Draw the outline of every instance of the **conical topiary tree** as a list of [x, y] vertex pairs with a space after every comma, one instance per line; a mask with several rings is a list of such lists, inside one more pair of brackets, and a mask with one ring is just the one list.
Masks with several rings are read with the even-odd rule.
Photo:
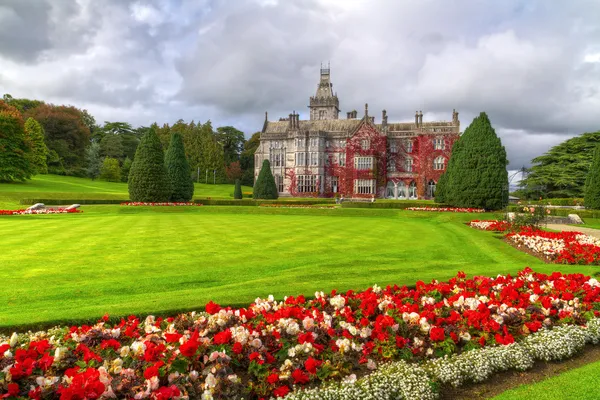
[[242, 199], [243, 197], [240, 180], [238, 179], [235, 180], [234, 199]]
[[167, 202], [171, 193], [171, 189], [165, 166], [163, 152], [160, 141], [153, 128], [149, 129], [147, 133], [143, 136], [137, 148], [134, 159], [132, 163], [128, 179], [128, 185], [130, 200], [138, 202]]
[[264, 160], [260, 171], [256, 181], [254, 185], [253, 194], [253, 199], [278, 199], [278, 192], [276, 184], [270, 168], [270, 163], [268, 160]]
[[447, 171], [442, 194], [446, 204], [459, 207], [474, 207], [495, 210], [503, 208], [508, 202], [508, 174], [506, 168], [508, 163], [505, 149], [492, 126], [486, 113], [482, 112], [469, 126], [453, 148]]
[[170, 143], [165, 156], [165, 165], [167, 170], [167, 174], [171, 185], [171, 189], [170, 200], [176, 202], [187, 202], [192, 199], [194, 192], [194, 185], [191, 176], [190, 167], [186, 157], [183, 141], [181, 135], [176, 132], [171, 135]]
[[600, 144], [595, 148], [591, 166], [587, 174], [584, 191], [584, 203], [586, 208], [596, 209], [600, 209]]

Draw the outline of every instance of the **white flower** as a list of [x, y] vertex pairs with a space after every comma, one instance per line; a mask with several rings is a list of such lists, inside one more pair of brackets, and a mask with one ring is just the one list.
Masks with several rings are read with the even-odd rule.
[[370, 359], [368, 359], [367, 366], [367, 368], [371, 370], [375, 370], [377, 367], [377, 365], [374, 360]]
[[10, 347], [15, 347], [18, 342], [18, 336], [16, 332], [14, 332], [10, 338], [10, 339], [9, 343]]
[[190, 380], [194, 381], [198, 379], [199, 373], [197, 371], [193, 370], [189, 373], [189, 376]]
[[209, 390], [205, 390], [202, 395], [201, 400], [213, 400], [213, 397], [210, 391]]
[[344, 298], [340, 295], [336, 295], [330, 299], [330, 304], [336, 308], [336, 309], [340, 309], [344, 307], [345, 305], [345, 298]]
[[209, 389], [210, 388], [215, 387], [217, 383], [217, 380], [212, 373], [209, 373], [205, 380], [205, 383]]
[[129, 355], [130, 351], [130, 347], [128, 346], [123, 346], [119, 351], [120, 356], [123, 357], [127, 357]]
[[131, 351], [133, 351], [134, 355], [140, 356], [141, 355], [145, 352], [146, 348], [145, 344], [143, 342], [139, 341], [136, 341], [132, 343], [131, 347]]

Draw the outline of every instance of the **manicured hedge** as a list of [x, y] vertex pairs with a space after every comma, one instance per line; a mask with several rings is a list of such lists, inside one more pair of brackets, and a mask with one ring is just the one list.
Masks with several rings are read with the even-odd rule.
[[345, 201], [341, 204], [343, 208], [363, 208], [386, 209], [404, 209], [412, 207], [429, 207], [434, 208], [447, 207], [446, 205], [423, 200], [410, 200], [406, 201], [402, 200], [377, 200], [374, 202], [359, 202]]
[[98, 204], [120, 204], [124, 202], [129, 202], [129, 199], [79, 199], [75, 200], [71, 199], [21, 199], [19, 204], [27, 205], [31, 205], [39, 203], [50, 205], [60, 205], [85, 204], [89, 205]]
[[[600, 210], [592, 210], [584, 209], [586, 210], [578, 209], [562, 209], [548, 208], [550, 215], [557, 216], [567, 216], [570, 214], [574, 214], [579, 215], [582, 219], [589, 218], [600, 218]], [[522, 212], [524, 206], [522, 205], [518, 206], [512, 205], [506, 209], [510, 212]]]
[[522, 204], [541, 205], [566, 206], [571, 206], [584, 205], [584, 198], [549, 198], [551, 199], [535, 200], [522, 200], [521, 202]]

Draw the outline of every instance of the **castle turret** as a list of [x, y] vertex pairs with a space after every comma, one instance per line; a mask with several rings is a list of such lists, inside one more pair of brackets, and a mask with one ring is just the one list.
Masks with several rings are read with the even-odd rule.
[[336, 93], [335, 95], [332, 88], [333, 85], [330, 80], [330, 69], [329, 64], [325, 69], [321, 64], [320, 75], [320, 79], [315, 96], [310, 98], [309, 108], [310, 110], [310, 120], [338, 119], [339, 111], [339, 101]]

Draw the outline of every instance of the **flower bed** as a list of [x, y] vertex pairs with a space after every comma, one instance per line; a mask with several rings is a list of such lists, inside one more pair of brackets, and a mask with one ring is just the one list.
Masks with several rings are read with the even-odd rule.
[[[502, 368], [503, 358], [496, 355], [496, 345], [507, 345], [519, 354], [532, 347], [538, 355], [548, 353], [543, 339], [529, 339], [530, 333], [558, 331], [591, 323], [600, 315], [600, 282], [580, 274], [538, 274], [526, 268], [516, 276], [478, 277], [468, 279], [461, 273], [447, 282], [416, 283], [415, 289], [397, 286], [382, 288], [375, 286], [361, 292], [329, 293], [316, 292], [314, 299], [287, 297], [283, 302], [260, 298], [247, 308], [231, 309], [209, 302], [205, 312], [185, 314], [165, 319], [150, 316], [142, 321], [133, 316], [110, 325], [107, 316], [94, 325], [56, 328], [43, 332], [0, 337], [0, 392], [37, 398], [95, 398], [100, 397], [169, 399], [185, 395], [191, 398], [254, 398], [283, 397], [303, 387], [352, 387], [358, 390], [388, 383], [399, 377], [405, 391], [414, 388], [415, 392], [431, 390], [427, 376], [442, 383], [468, 379], [452, 375], [455, 370], [480, 377]], [[466, 371], [481, 362], [482, 357], [501, 364], [489, 366], [480, 371]], [[507, 350], [508, 364], [526, 365], [534, 356], [522, 355], [526, 361], [520, 362]], [[462, 370], [454, 357], [440, 362], [437, 358], [452, 355], [470, 360]], [[471, 349], [489, 349], [488, 356], [469, 356]], [[292, 398], [320, 398], [311, 392], [291, 394]], [[399, 360], [421, 361], [417, 366]]]
[[410, 207], [406, 210], [415, 211], [420, 211], [443, 212], [454, 212], [475, 213], [484, 213], [485, 211], [484, 209], [468, 208], [443, 207]]
[[259, 207], [274, 208], [301, 208], [322, 209], [332, 209], [336, 207], [337, 206], [333, 204], [329, 205], [325, 204], [313, 205], [291, 204], [260, 204]]
[[52, 208], [48, 209], [28, 210], [27, 209], [13, 210], [0, 210], [0, 215], [18, 215], [39, 214], [54, 214], [77, 213], [82, 213], [83, 211], [77, 209], [57, 208]]
[[124, 206], [202, 206], [202, 204], [200, 203], [188, 202], [124, 202], [119, 205]]
[[511, 228], [511, 224], [507, 221], [489, 220], [473, 220], [468, 223], [469, 226], [473, 228], [482, 230], [498, 232], [503, 232], [507, 231]]
[[506, 234], [507, 239], [519, 247], [522, 246], [546, 258], [551, 261], [568, 264], [600, 264], [600, 239], [586, 235], [580, 232], [550, 232], [534, 229], [523, 229], [519, 232]]

